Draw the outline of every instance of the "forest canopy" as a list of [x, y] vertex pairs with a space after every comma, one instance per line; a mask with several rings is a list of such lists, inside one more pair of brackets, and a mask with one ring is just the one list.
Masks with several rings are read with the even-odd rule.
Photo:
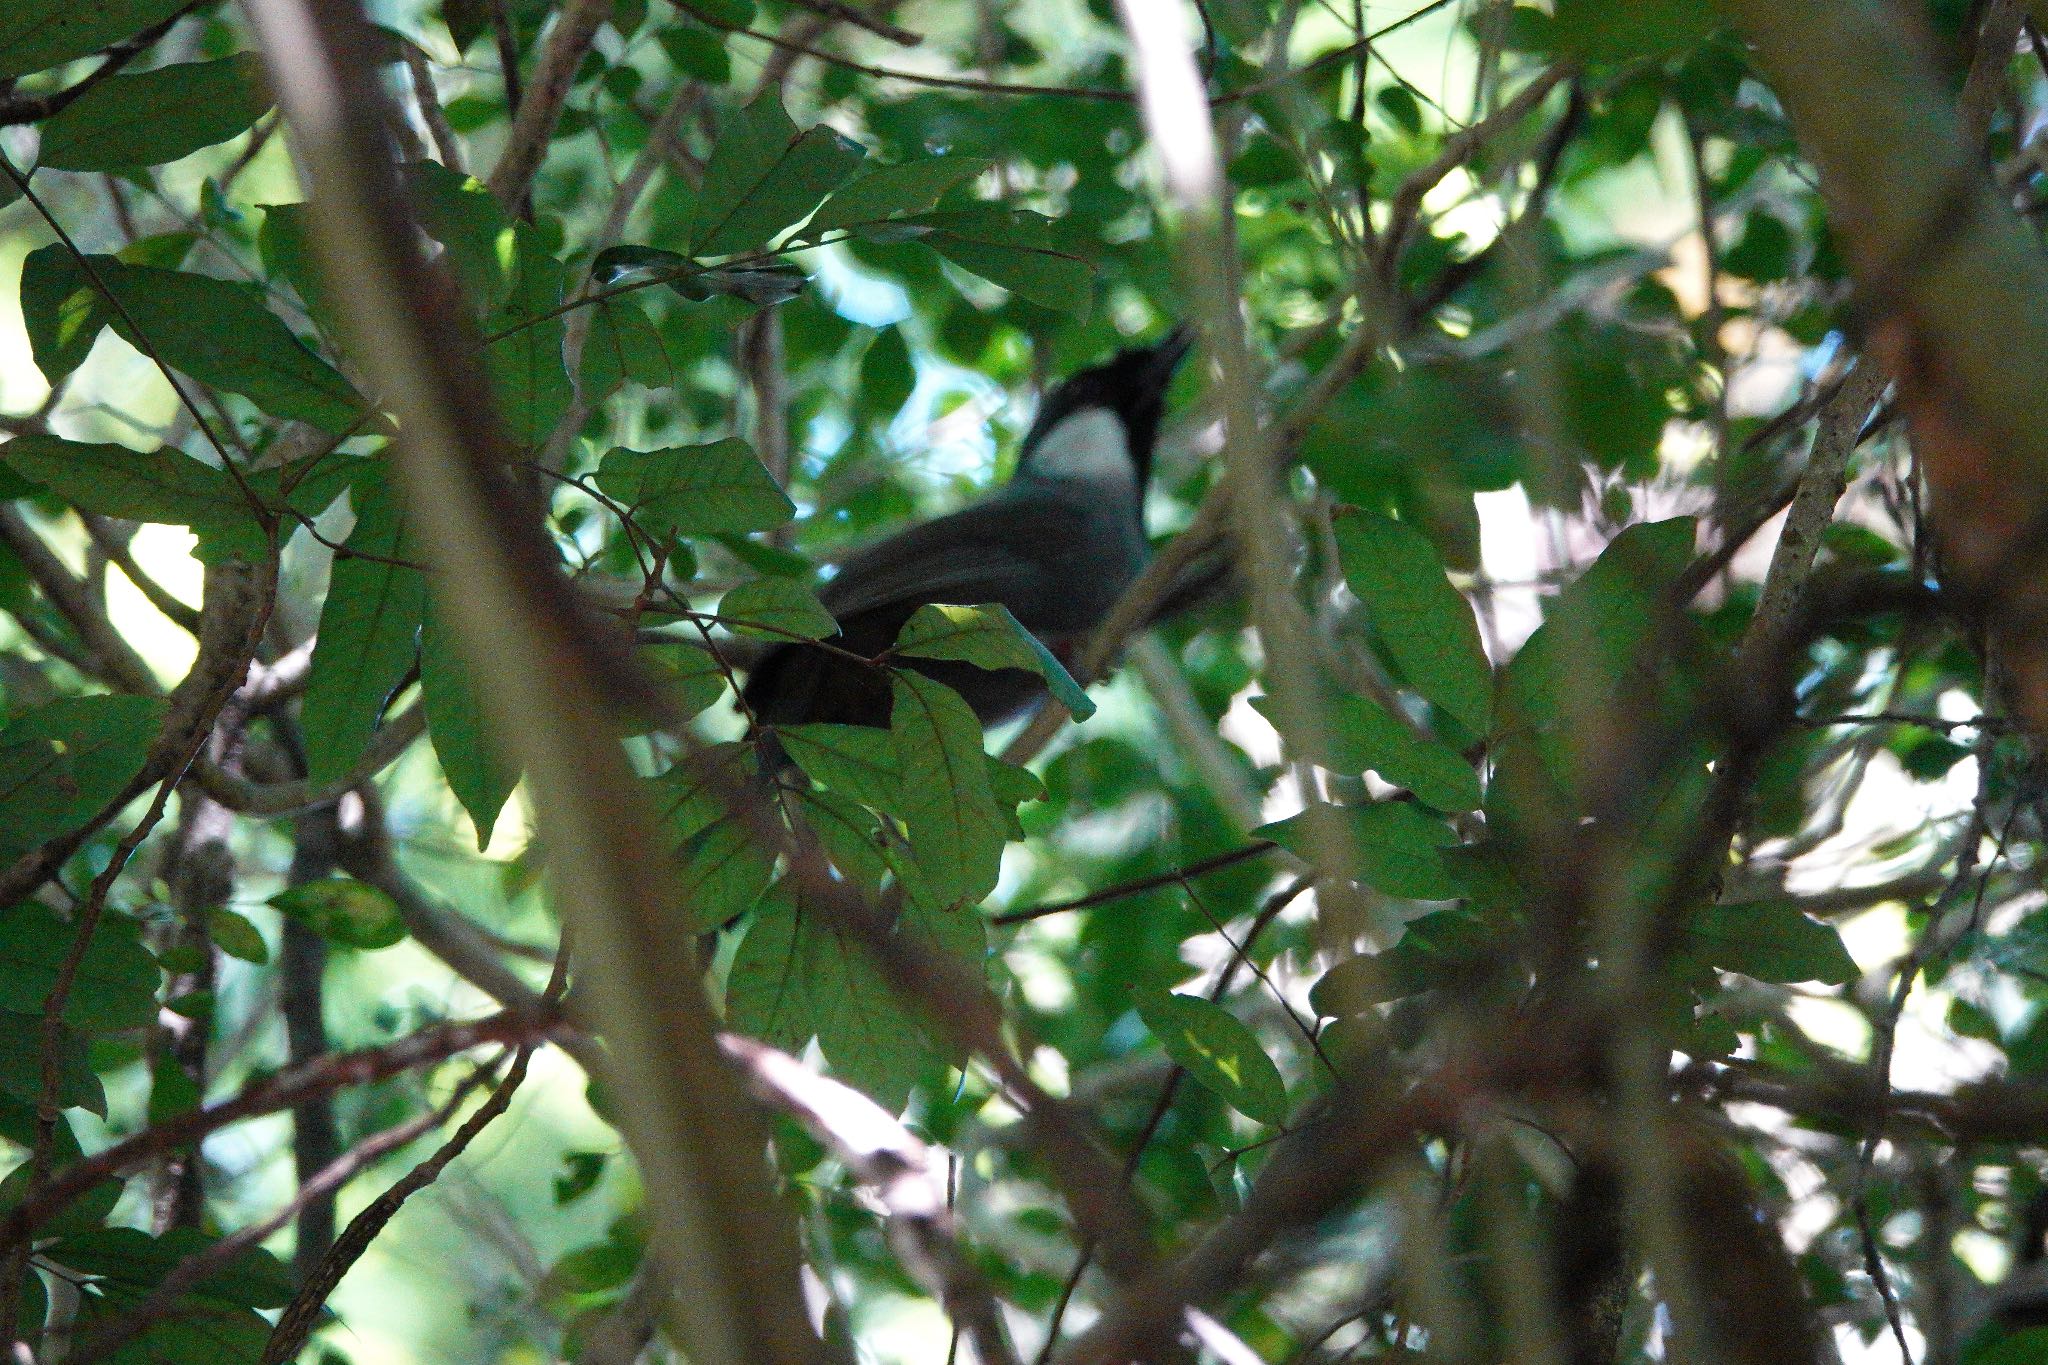
[[[2048, 423], [2048, 5], [2038, 0], [1035, 0], [9, 0], [0, 17], [0, 1322], [21, 1362], [1298, 1362], [2026, 1363], [2048, 1358], [2048, 787]], [[860, 691], [861, 706], [775, 689], [797, 660]], [[1066, 528], [1118, 514], [1120, 558]], [[1022, 716], [979, 700], [992, 679], [1036, 700]], [[1088, 474], [1045, 511], [1055, 457]]]

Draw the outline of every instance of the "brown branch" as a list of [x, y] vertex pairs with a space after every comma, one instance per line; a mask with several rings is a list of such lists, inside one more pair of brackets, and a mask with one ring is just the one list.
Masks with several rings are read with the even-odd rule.
[[193, 776], [200, 788], [220, 804], [243, 815], [266, 818], [296, 815], [330, 804], [373, 780], [403, 754], [427, 730], [423, 705], [416, 702], [390, 718], [373, 735], [349, 773], [326, 783], [314, 784], [302, 778], [280, 783], [258, 783], [205, 761], [194, 765]]
[[415, 43], [403, 40], [399, 45], [413, 91], [414, 101], [443, 165], [451, 170], [467, 175], [468, 170], [462, 142], [452, 129], [439, 97], [432, 70], [425, 52]]
[[163, 690], [153, 671], [114, 628], [83, 582], [77, 579], [14, 507], [0, 507], [0, 540], [20, 561], [32, 580], [85, 645], [100, 677], [122, 690], [141, 695], [158, 695]]
[[[796, 1229], [769, 1189], [759, 1122], [714, 1043], [711, 1010], [673, 928], [676, 902], [667, 860], [645, 856], [659, 842], [643, 791], [619, 747], [615, 718], [625, 707], [660, 716], [660, 696], [631, 659], [629, 638], [593, 628], [524, 489], [505, 478], [508, 452], [466, 318], [433, 302], [450, 296], [447, 277], [422, 257], [417, 231], [381, 135], [382, 91], [355, 75], [372, 65], [373, 37], [354, 0], [276, 0], [253, 10], [315, 214], [315, 252], [340, 301], [349, 345], [402, 420], [394, 457], [411, 507], [432, 509], [436, 606], [475, 669], [494, 730], [527, 774], [555, 900], [589, 967], [579, 981], [608, 1042], [610, 1092], [620, 1099], [620, 1123], [646, 1176], [653, 1260], [681, 1289], [664, 1300], [675, 1341], [694, 1358], [758, 1365], [809, 1360], [817, 1349], [800, 1299]], [[512, 199], [538, 162], [538, 143], [501, 161], [494, 190]], [[594, 7], [576, 6], [557, 32], [556, 51], [582, 46], [571, 38]], [[560, 102], [534, 84], [521, 111]]]
[[[733, 24], [724, 24], [708, 13], [693, 11], [693, 18], [726, 32], [749, 38], [879, 80], [887, 80], [925, 87], [1004, 96], [1044, 96], [1125, 103], [1134, 102], [1134, 94], [1124, 87], [1085, 87], [1050, 85], [937, 75], [864, 63], [795, 40]], [[1359, 40], [1320, 55], [1296, 67], [1214, 96], [1210, 105], [1223, 107], [1255, 98], [1331, 66], [1349, 62], [1375, 42], [1449, 6], [1454, 0], [1433, 0], [1416, 11], [1386, 25]]]
[[[144, 766], [144, 775], [162, 783], [144, 817], [118, 842], [107, 864], [94, 879], [74, 919], [72, 936], [41, 1005], [40, 1090], [24, 1208], [33, 1205], [47, 1185], [58, 1107], [64, 1011], [113, 887], [137, 849], [162, 819], [178, 780], [208, 742], [216, 720], [245, 675], [271, 611], [275, 593], [274, 563], [258, 569], [230, 562], [208, 567], [206, 579], [207, 616], [197, 658], [171, 699], [169, 711]], [[11, 1336], [27, 1264], [27, 1240], [0, 1241], [0, 1332]]]
[[268, 1216], [224, 1236], [177, 1264], [138, 1305], [111, 1325], [80, 1343], [71, 1358], [83, 1361], [102, 1360], [173, 1313], [181, 1296], [221, 1271], [319, 1201], [330, 1201], [343, 1185], [378, 1160], [449, 1120], [484, 1078], [488, 1071], [481, 1067], [461, 1083], [446, 1103], [373, 1134], [325, 1163], [303, 1180], [292, 1198]]
[[[411, 1196], [434, 1181], [490, 1123], [502, 1115], [525, 1078], [535, 1044], [531, 1041], [521, 1043], [509, 1070], [484, 1103], [432, 1155], [402, 1177], [354, 1217], [284, 1309], [260, 1357], [263, 1365], [275, 1365], [296, 1359], [334, 1289]], [[556, 967], [545, 997], [552, 1008], [566, 983], [566, 951], [557, 956]]]
[[1012, 1365], [1017, 1360], [991, 1287], [960, 1245], [961, 1232], [948, 1205], [945, 1171], [935, 1164], [933, 1151], [892, 1115], [857, 1090], [813, 1072], [788, 1054], [750, 1039], [724, 1033], [720, 1046], [745, 1069], [755, 1098], [791, 1116], [844, 1164], [854, 1180], [868, 1187], [883, 1210], [890, 1242], [910, 1274], [967, 1330], [983, 1365]]
[[194, 608], [174, 596], [152, 577], [143, 571], [135, 561], [126, 536], [111, 519], [80, 511], [80, 517], [93, 543], [157, 610], [189, 633], [196, 636], [200, 630], [199, 614]]
[[880, 16], [872, 14], [845, 0], [791, 0], [798, 6], [828, 19], [843, 22], [877, 35], [906, 48], [919, 46], [922, 42], [921, 36]]
[[69, 87], [39, 96], [15, 95], [0, 102], [0, 127], [39, 122], [54, 116], [99, 83], [116, 74], [160, 39], [181, 19], [199, 7], [205, 0], [192, 0], [166, 18], [144, 30], [105, 49], [102, 64]]
[[2040, 573], [2041, 526], [2048, 509], [2048, 433], [2039, 420], [2039, 396], [2048, 386], [2048, 269], [2030, 232], [1988, 182], [1969, 118], [1950, 99], [1920, 23], [1901, 23], [1879, 0], [1821, 0], [1792, 8], [1757, 0], [1721, 0], [1720, 7], [1752, 45], [1756, 67], [1773, 84], [1818, 175], [1871, 325], [1863, 348], [1893, 379], [1932, 498], [1933, 519], [1952, 586], [1980, 598], [1993, 636], [2012, 670], [2014, 708], [2036, 734], [2048, 733], [2048, 577]]
[[569, 0], [563, 8], [518, 106], [505, 147], [489, 178], [488, 187], [500, 204], [510, 208], [525, 199], [558, 123], [577, 70], [593, 45], [598, 27], [610, 16], [611, 0]]
[[486, 1044], [519, 1044], [543, 1039], [561, 1025], [559, 1014], [505, 1011], [474, 1021], [434, 1025], [385, 1046], [326, 1056], [306, 1066], [279, 1071], [214, 1104], [175, 1115], [55, 1173], [45, 1185], [0, 1217], [0, 1248], [14, 1250], [43, 1225], [100, 1182], [126, 1174], [164, 1154], [242, 1120], [287, 1109], [311, 1096], [369, 1084]]
[[1885, 379], [1874, 364], [1864, 363], [1855, 368], [1820, 410], [1812, 451], [1801, 474], [1753, 616], [1741, 648], [1746, 657], [1759, 658], [1758, 651], [1775, 653], [1798, 612], [1826, 529], [1847, 486], [1847, 468], [1868, 417], [1885, 388]]

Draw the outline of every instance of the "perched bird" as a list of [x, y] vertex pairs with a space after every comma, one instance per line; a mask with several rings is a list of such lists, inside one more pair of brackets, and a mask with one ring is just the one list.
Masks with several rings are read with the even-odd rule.
[[[1104, 364], [1076, 373], [1051, 391], [1025, 438], [1011, 482], [953, 513], [907, 527], [851, 555], [819, 594], [840, 627], [824, 649], [808, 643], [779, 644], [758, 658], [742, 694], [759, 726], [822, 722], [887, 727], [893, 695], [887, 671], [859, 662], [887, 651], [910, 616], [923, 604], [1002, 605], [1066, 663], [1142, 569], [1148, 555], [1141, 510], [1168, 384], [1190, 346], [1183, 328], [1150, 346], [1123, 351]], [[907, 658], [901, 663], [956, 689], [986, 724], [1016, 716], [1044, 696], [1044, 683], [1023, 670], [984, 670], [959, 662]]]

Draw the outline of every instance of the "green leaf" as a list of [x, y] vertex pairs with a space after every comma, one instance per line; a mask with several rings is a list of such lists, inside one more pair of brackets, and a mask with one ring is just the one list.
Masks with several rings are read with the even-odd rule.
[[[260, 1359], [271, 1325], [257, 1310], [288, 1303], [293, 1285], [288, 1271], [270, 1252], [250, 1247], [176, 1299], [177, 1311], [158, 1318], [129, 1342], [95, 1357], [106, 1365], [197, 1365], [201, 1362], [236, 1365]], [[130, 1228], [96, 1228], [38, 1250], [72, 1277], [91, 1276], [93, 1292], [78, 1295], [78, 1330], [88, 1339], [130, 1319], [136, 1304], [158, 1287], [178, 1265], [216, 1246], [216, 1239], [195, 1229], [172, 1229], [158, 1239]]]
[[56, 700], [17, 716], [0, 733], [0, 856], [9, 859], [76, 829], [122, 794], [141, 774], [169, 709], [165, 700], [140, 697], [90, 696]]
[[1493, 929], [1484, 918], [1463, 908], [1429, 913], [1409, 922], [1399, 940], [1386, 951], [1352, 957], [1335, 964], [1310, 990], [1310, 1005], [1323, 1017], [1343, 1017], [1375, 1005], [1460, 982], [1477, 966], [1501, 955]]
[[187, 5], [190, 0], [11, 0], [0, 12], [0, 79], [19, 77], [99, 52], [115, 43], [171, 18]]
[[1459, 889], [1446, 868], [1440, 851], [1459, 842], [1456, 833], [1407, 802], [1385, 801], [1356, 806], [1314, 805], [1297, 815], [1254, 831], [1257, 836], [1271, 839], [1311, 862], [1330, 844], [1351, 855], [1357, 879], [1388, 895], [1421, 900], [1452, 899]]
[[307, 203], [263, 205], [263, 218], [257, 237], [259, 252], [271, 281], [288, 283], [320, 325], [330, 327], [339, 315], [313, 252], [311, 216], [315, 210]]
[[450, 788], [474, 824], [479, 852], [489, 844], [495, 823], [518, 779], [518, 770], [501, 758], [494, 746], [468, 664], [428, 602], [420, 638], [420, 683], [431, 742]]
[[345, 546], [356, 554], [336, 557], [314, 649], [301, 715], [309, 780], [318, 785], [344, 778], [358, 762], [391, 696], [414, 664], [426, 599], [426, 584], [420, 570], [387, 561], [411, 559], [411, 547], [393, 494], [382, 479], [367, 479], [354, 486], [357, 523]]
[[685, 840], [729, 817], [727, 794], [745, 792], [760, 772], [753, 746], [745, 742], [733, 741], [705, 745], [656, 780], [665, 828], [676, 841]]
[[257, 927], [243, 915], [224, 907], [214, 907], [206, 912], [206, 929], [208, 937], [223, 953], [242, 961], [264, 966], [269, 960], [269, 948]]
[[166, 164], [245, 132], [273, 103], [261, 83], [262, 63], [251, 53], [211, 61], [167, 66], [134, 75], [117, 75], [97, 83], [44, 124], [38, 166], [71, 171], [110, 171]]
[[1642, 57], [1667, 57], [1686, 51], [1701, 41], [1717, 25], [1713, 6], [1705, 0], [1556, 0], [1553, 33], [1558, 53], [1590, 62], [1626, 61]]
[[1429, 539], [1413, 526], [1362, 509], [1343, 508], [1335, 521], [1339, 556], [1346, 581], [1364, 604], [1371, 622], [1406, 681], [1427, 700], [1445, 709], [1474, 734], [1483, 735], [1489, 729], [1493, 680], [1470, 603], [1448, 580], [1441, 561]]
[[[1964, 1365], [2035, 1365], [2048, 1357], [2048, 1326], [2026, 1327], [2009, 1335], [1980, 1335], [1968, 1348], [1963, 1357]], [[1995, 1333], [1995, 1328], [1987, 1328], [1984, 1332]]]
[[465, 295], [480, 309], [499, 301], [509, 274], [517, 268], [521, 245], [516, 239], [514, 227], [487, 188], [474, 178], [432, 161], [408, 162], [403, 169], [407, 192], [423, 229], [446, 249], [446, 260], [462, 284]]
[[864, 806], [833, 791], [807, 789], [796, 793], [805, 821], [816, 837], [833, 869], [862, 886], [872, 897], [880, 893], [899, 862], [884, 851], [892, 844], [893, 829], [885, 833], [883, 819]]
[[308, 926], [329, 942], [362, 950], [377, 950], [395, 945], [406, 936], [406, 925], [397, 905], [385, 892], [352, 878], [326, 878], [292, 887], [273, 897], [266, 903]]
[[[23, 262], [20, 291], [21, 308], [35, 361], [53, 386], [83, 363], [114, 311], [68, 247], [62, 243], [53, 243], [30, 252]], [[114, 259], [121, 263], [172, 268], [180, 264], [198, 237], [194, 232], [172, 232], [141, 238], [124, 247]], [[105, 257], [90, 257], [95, 266]]]
[[819, 723], [776, 727], [776, 735], [790, 757], [809, 776], [831, 790], [859, 802], [893, 814], [901, 814], [902, 805], [896, 742], [889, 732], [870, 727]]
[[1602, 552], [1598, 560], [1546, 605], [1544, 622], [1500, 673], [1498, 733], [1511, 741], [1495, 747], [1495, 771], [1488, 795], [1503, 794], [1515, 820], [1540, 825], [1577, 818], [1576, 797], [1587, 783], [1598, 783], [1616, 696], [1656, 696], [1657, 674], [1645, 671], [1666, 653], [1657, 642], [1668, 588], [1690, 560], [1697, 532], [1691, 517], [1627, 527]]
[[909, 347], [901, 328], [892, 326], [881, 329], [862, 356], [859, 373], [859, 393], [864, 404], [876, 413], [893, 417], [914, 392], [917, 378]]
[[915, 673], [899, 670], [894, 677], [891, 732], [896, 742], [902, 794], [901, 807], [917, 866], [932, 894], [945, 904], [980, 901], [996, 886], [1007, 828], [991, 788], [979, 721], [962, 698], [945, 686]]
[[691, 932], [711, 932], [752, 907], [773, 880], [774, 854], [763, 847], [744, 818], [729, 805], [729, 798], [749, 799], [760, 790], [759, 766], [752, 744], [731, 742], [706, 746], [656, 780], [666, 828], [679, 845], [679, 893], [686, 926]]
[[1059, 312], [1085, 315], [1092, 303], [1097, 268], [1056, 235], [1051, 220], [1029, 211], [986, 208], [924, 215], [902, 221], [928, 229], [927, 244], [956, 265], [1031, 302]]
[[1689, 950], [1708, 965], [1766, 982], [1787, 983], [1812, 981], [1840, 986], [1854, 980], [1859, 972], [1835, 928], [1806, 916], [1790, 901], [1763, 901], [1707, 906], [1697, 912], [1690, 923]]
[[212, 387], [240, 394], [274, 417], [304, 421], [336, 435], [356, 428], [364, 418], [365, 403], [339, 372], [308, 350], [263, 303], [260, 293], [249, 287], [194, 273], [97, 260], [102, 276], [129, 316], [108, 320], [123, 339], [142, 350], [134, 331], [138, 328], [167, 364]]
[[[1338, 695], [1329, 699], [1324, 712], [1320, 751], [1309, 755], [1317, 762], [1336, 771], [1359, 772], [1370, 767], [1390, 784], [1410, 790], [1424, 803], [1443, 811], [1475, 810], [1482, 802], [1478, 774], [1455, 750], [1439, 742], [1419, 737], [1371, 698], [1360, 695]], [[1251, 705], [1270, 719], [1275, 719], [1269, 698], [1251, 697]]]
[[626, 379], [650, 388], [673, 387], [677, 377], [660, 335], [644, 309], [630, 299], [612, 298], [595, 302], [581, 361], [581, 376], [587, 399], [593, 402], [614, 391]]
[[994, 163], [986, 158], [948, 155], [874, 168], [836, 190], [809, 220], [802, 233], [803, 240], [814, 241], [825, 234], [838, 229], [929, 211], [945, 193], [988, 169]]
[[[815, 1036], [834, 1072], [890, 1109], [901, 1108], [917, 1078], [942, 1064], [959, 1062], [959, 1055], [922, 1027], [916, 1010], [907, 1006], [878, 975], [858, 939], [841, 933], [821, 912], [779, 892], [762, 903], [739, 946], [726, 983], [727, 1020], [732, 1027], [790, 1051], [799, 1051]], [[928, 950], [977, 964], [985, 948], [984, 931], [978, 918], [964, 911], [923, 911], [914, 906], [906, 910], [896, 932], [921, 938]]]
[[533, 448], [547, 439], [571, 400], [572, 390], [564, 358], [565, 323], [561, 315], [549, 316], [563, 303], [564, 269], [534, 228], [524, 223], [513, 227], [515, 264], [511, 284], [501, 305], [490, 313], [483, 326], [493, 339], [485, 349], [485, 362], [499, 400], [500, 414], [508, 434], [521, 445]]
[[1001, 605], [964, 606], [929, 604], [919, 607], [900, 631], [894, 651], [905, 656], [963, 661], [986, 670], [1018, 669], [1034, 673], [1046, 682], [1054, 697], [1079, 721], [1092, 715], [1097, 707], [1051, 652]]
[[743, 818], [731, 813], [682, 843], [678, 891], [687, 915], [686, 926], [693, 932], [711, 932], [750, 910], [773, 881], [775, 855], [763, 845]]
[[770, 575], [743, 583], [728, 591], [719, 603], [718, 617], [727, 627], [741, 633], [773, 639], [823, 639], [837, 633], [838, 624], [812, 591], [793, 579]]
[[[42, 1088], [43, 1020], [39, 1011], [32, 1013], [0, 1008], [0, 1093], [38, 1105]], [[57, 1103], [64, 1108], [80, 1107], [102, 1117], [107, 1113], [104, 1089], [88, 1062], [85, 1040], [77, 1031], [60, 1024], [57, 1035]], [[41, 1002], [21, 1000], [22, 1005], [32, 1009]]]
[[59, 242], [31, 250], [23, 261], [20, 284], [20, 309], [35, 361], [49, 383], [56, 384], [83, 363], [106, 322], [110, 311], [69, 250]]
[[766, 90], [724, 126], [703, 173], [690, 233], [691, 252], [700, 255], [729, 255], [752, 251], [804, 217], [822, 198], [843, 183], [865, 155], [865, 149], [824, 124], [800, 133], [782, 107], [778, 91]]
[[49, 489], [82, 510], [109, 517], [191, 527], [202, 536], [201, 558], [237, 556], [256, 563], [269, 556], [269, 541], [242, 491], [225, 472], [168, 447], [142, 453], [115, 444], [86, 444], [41, 434], [18, 437], [0, 447], [0, 459], [22, 476]]
[[656, 39], [679, 73], [693, 77], [709, 85], [722, 87], [731, 80], [731, 66], [722, 35], [696, 25], [679, 23], [658, 29]]
[[710, 651], [681, 640], [663, 643], [651, 657], [662, 680], [667, 684], [676, 706], [683, 715], [694, 716], [709, 708], [725, 694], [728, 684], [726, 676]]
[[[81, 1033], [105, 1033], [148, 1027], [156, 1017], [160, 974], [156, 960], [142, 944], [140, 923], [131, 916], [108, 911], [97, 922], [66, 1001], [63, 1023]], [[0, 997], [28, 1007], [38, 1005], [48, 995], [76, 936], [76, 926], [39, 904], [26, 902], [0, 910]]]
[[602, 458], [595, 480], [600, 490], [626, 507], [645, 530], [659, 537], [731, 534], [773, 529], [794, 515], [794, 505], [745, 440], [728, 438], [708, 444], [642, 452], [616, 447]]
[[1287, 1099], [1282, 1075], [1251, 1029], [1219, 1005], [1205, 998], [1179, 994], [1152, 994], [1141, 991], [1136, 995], [1137, 1012], [1168, 1054], [1200, 1084], [1253, 1120], [1273, 1126], [1286, 1123]]

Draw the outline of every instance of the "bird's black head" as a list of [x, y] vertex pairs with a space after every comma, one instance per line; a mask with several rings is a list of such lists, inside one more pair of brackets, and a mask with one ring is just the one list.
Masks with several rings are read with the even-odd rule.
[[1071, 442], [1046, 441], [1065, 422], [1092, 409], [1106, 410], [1121, 421], [1125, 451], [1138, 489], [1143, 487], [1149, 475], [1167, 387], [1192, 343], [1188, 329], [1182, 325], [1151, 346], [1126, 349], [1103, 364], [1077, 372], [1055, 387], [1046, 397], [1022, 445], [1019, 474], [1059, 475], [1068, 471], [1046, 466], [1075, 457]]

